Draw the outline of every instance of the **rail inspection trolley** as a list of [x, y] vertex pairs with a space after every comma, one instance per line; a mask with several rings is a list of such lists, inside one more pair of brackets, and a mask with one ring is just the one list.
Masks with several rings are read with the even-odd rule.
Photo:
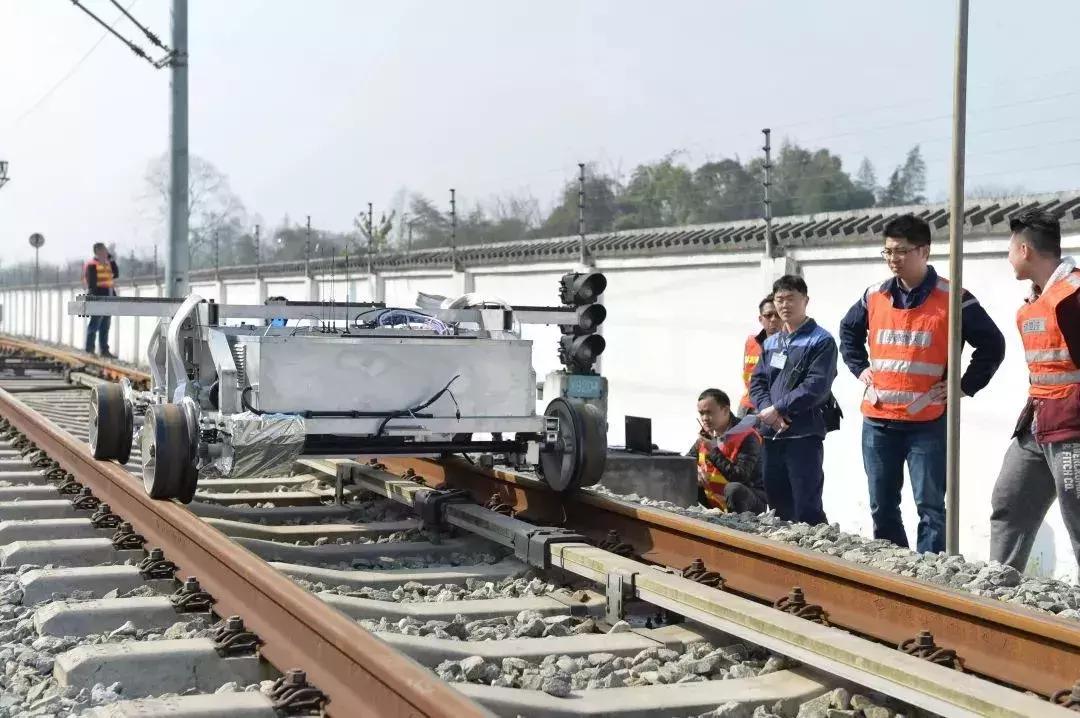
[[[606, 381], [592, 369], [605, 344], [597, 332], [607, 313], [599, 298], [607, 284], [602, 273], [569, 273], [560, 280], [561, 307], [517, 307], [469, 294], [453, 300], [420, 294], [417, 308], [393, 308], [380, 303], [353, 303], [272, 301], [259, 305], [219, 304], [194, 294], [182, 299], [80, 296], [69, 303], [69, 315], [159, 317], [147, 349], [152, 387], [140, 392], [127, 381], [102, 384], [92, 389], [89, 440], [95, 458], [127, 463], [135, 439], [140, 442], [144, 488], [151, 497], [191, 502], [200, 476], [239, 477], [287, 472], [298, 456], [425, 455], [478, 452], [500, 455], [510, 467], [534, 467], [551, 489], [562, 492], [598, 482], [606, 460]], [[548, 376], [543, 391], [549, 401], [543, 414], [538, 414], [531, 342], [520, 336], [525, 324], [559, 325], [562, 333], [557, 352], [565, 368]]]

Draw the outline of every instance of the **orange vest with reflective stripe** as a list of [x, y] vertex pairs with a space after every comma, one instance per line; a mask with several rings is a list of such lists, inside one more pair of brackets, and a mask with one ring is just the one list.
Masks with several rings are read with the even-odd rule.
[[921, 306], [909, 309], [894, 308], [891, 293], [878, 287], [867, 291], [869, 356], [874, 378], [872, 390], [868, 386], [861, 408], [865, 416], [878, 419], [912, 421], [932, 421], [942, 416], [945, 410], [944, 402], [930, 403], [924, 394], [945, 376], [948, 353], [948, 320], [949, 286], [948, 281], [941, 279]]
[[103, 262], [95, 258], [87, 261], [84, 265], [83, 276], [84, 285], [87, 285], [86, 278], [86, 271], [91, 265], [95, 267], [97, 283], [97, 288], [113, 288], [114, 284], [114, 278], [110, 261]]
[[[717, 467], [708, 460], [710, 442], [704, 439], [699, 439], [698, 446], [698, 465], [704, 473], [706, 478], [704, 492], [711, 507], [727, 510], [726, 502], [724, 497], [725, 489], [728, 480]], [[757, 431], [751, 426], [741, 431], [727, 434], [719, 446], [720, 452], [731, 461], [735, 461], [743, 443], [750, 435], [759, 435]]]
[[1056, 306], [1080, 291], [1080, 270], [1075, 270], [1054, 283], [1035, 300], [1023, 306], [1017, 313], [1017, 323], [1025, 351], [1025, 356], [1029, 369], [1029, 395], [1034, 398], [1057, 399], [1069, 396], [1080, 382], [1080, 370], [1074, 361], [1057, 320]]
[[749, 394], [750, 381], [754, 370], [760, 359], [762, 351], [762, 346], [757, 340], [757, 335], [752, 335], [745, 341], [744, 352], [744, 366], [743, 377], [745, 392], [739, 404], [747, 410], [751, 410], [755, 408]]

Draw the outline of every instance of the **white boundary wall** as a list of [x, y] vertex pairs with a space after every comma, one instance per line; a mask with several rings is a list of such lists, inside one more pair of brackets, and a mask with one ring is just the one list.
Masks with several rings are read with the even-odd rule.
[[[695, 399], [704, 387], [719, 386], [736, 402], [741, 394], [741, 351], [746, 336], [756, 329], [757, 302], [766, 292], [772, 276], [784, 269], [785, 259], [765, 267], [758, 253], [720, 253], [599, 260], [596, 267], [609, 277], [603, 300], [610, 314], [602, 329], [608, 345], [600, 366], [610, 382], [610, 443], [623, 442], [623, 415], [652, 416], [654, 440], [662, 449], [686, 450], [696, 434]], [[988, 551], [990, 495], [1016, 417], [1026, 394], [1027, 376], [1013, 315], [1029, 288], [1015, 279], [1006, 260], [1007, 238], [974, 238], [966, 241], [964, 284], [982, 303], [1007, 337], [1007, 358], [987, 389], [962, 401], [961, 551], [970, 558], [985, 559]], [[520, 304], [556, 304], [559, 277], [573, 266], [553, 263], [471, 268], [465, 272], [425, 269], [345, 277], [305, 279], [301, 276], [195, 283], [192, 290], [217, 301], [255, 303], [280, 294], [290, 299], [382, 300], [391, 305], [413, 305], [417, 290], [444, 295], [474, 291]], [[790, 249], [786, 266], [798, 265], [810, 288], [810, 314], [834, 335], [845, 312], [867, 286], [888, 276], [877, 245]], [[824, 503], [829, 519], [849, 531], [871, 534], [866, 481], [861, 459], [860, 385], [842, 364], [833, 390], [846, 413], [842, 428], [826, 440], [826, 477]], [[1077, 566], [1056, 503], [1041, 530], [1028, 568], [1029, 573], [1075, 580]], [[81, 347], [87, 320], [66, 316], [66, 303], [79, 289], [72, 287], [42, 289], [38, 336]], [[113, 318], [111, 348], [121, 359], [142, 362], [153, 319]], [[0, 330], [17, 335], [30, 335], [32, 291], [24, 289], [0, 290], [3, 314]], [[534, 340], [534, 365], [539, 378], [557, 367], [557, 329], [528, 326], [525, 337]], [[119, 292], [124, 295], [158, 296], [158, 286], [120, 281]], [[917, 519], [909, 488], [905, 488], [903, 512], [912, 546]], [[948, 273], [947, 246], [940, 242], [932, 260], [940, 274]], [[1065, 238], [1066, 253], [1080, 254], [1080, 234]]]

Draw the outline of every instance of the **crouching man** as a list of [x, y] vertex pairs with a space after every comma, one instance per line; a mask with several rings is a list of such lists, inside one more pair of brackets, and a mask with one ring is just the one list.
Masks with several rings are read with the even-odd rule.
[[698, 438], [688, 455], [697, 457], [698, 464], [699, 500], [705, 506], [738, 513], [745, 512], [760, 513], [766, 510], [766, 501], [760, 466], [761, 438], [755, 428], [756, 419], [752, 416], [739, 422], [732, 412], [729, 397], [722, 390], [711, 388], [702, 392], [697, 402], [700, 430]]

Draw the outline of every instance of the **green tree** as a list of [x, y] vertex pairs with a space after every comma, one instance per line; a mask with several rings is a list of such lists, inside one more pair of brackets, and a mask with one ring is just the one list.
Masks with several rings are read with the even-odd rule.
[[875, 170], [872, 164], [868, 158], [864, 158], [856, 174], [855, 183], [859, 188], [870, 192], [876, 197], [880, 191]]
[[882, 191], [879, 200], [880, 206], [898, 206], [925, 203], [926, 171], [926, 165], [921, 155], [920, 146], [916, 145], [908, 151], [904, 163], [895, 168], [890, 175], [888, 183]]
[[642, 164], [635, 168], [619, 202], [620, 212], [615, 222], [615, 229], [625, 229], [681, 225], [691, 222], [699, 213], [699, 196], [696, 191], [691, 171], [684, 166], [675, 163], [675, 153], [671, 153], [658, 162], [650, 164]]
[[[621, 188], [616, 179], [599, 171], [590, 164], [586, 169], [585, 192], [585, 229], [588, 234], [613, 230], [616, 217], [620, 213], [619, 200]], [[579, 181], [573, 180], [567, 182], [563, 189], [560, 201], [551, 211], [535, 232], [537, 236], [545, 237], [575, 235], [578, 233], [578, 203]]]
[[691, 222], [698, 223], [733, 221], [763, 216], [763, 186], [744, 166], [734, 159], [725, 159], [704, 164], [693, 171], [694, 211]]
[[[843, 169], [841, 158], [824, 149], [813, 151], [801, 147], [789, 141], [785, 141], [781, 148], [772, 173], [772, 191], [771, 196], [774, 216], [794, 215], [846, 210], [874, 206], [874, 197], [872, 192], [857, 185]], [[758, 177], [763, 176], [762, 160], [758, 159], [751, 162], [751, 172]]]

